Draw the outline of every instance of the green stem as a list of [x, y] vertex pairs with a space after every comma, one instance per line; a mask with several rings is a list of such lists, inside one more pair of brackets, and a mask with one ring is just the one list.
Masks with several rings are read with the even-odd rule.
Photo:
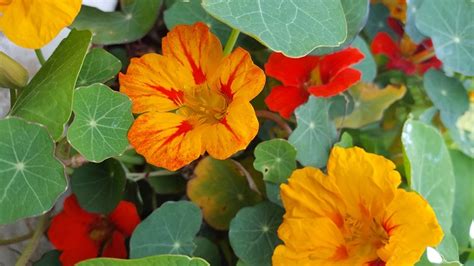
[[38, 246], [42, 236], [48, 224], [49, 218], [49, 212], [40, 217], [32, 237], [30, 241], [22, 253], [15, 265], [18, 266], [26, 266], [34, 252]]
[[10, 88], [10, 108], [14, 108], [13, 107], [16, 101], [16, 89], [12, 88]]
[[225, 56], [230, 54], [232, 51], [234, 47], [240, 33], [240, 31], [236, 29], [233, 29], [228, 39], [224, 49], [224, 54]]
[[41, 65], [43, 65], [46, 61], [42, 52], [40, 49], [35, 49], [35, 53]]
[[132, 180], [134, 181], [138, 181], [142, 179], [144, 179], [148, 177], [165, 176], [171, 175], [175, 173], [167, 170], [157, 170], [157, 171], [141, 173], [128, 173], [126, 174], [127, 178]]
[[8, 239], [0, 239], [0, 246], [4, 245], [8, 245], [13, 244], [24, 241], [31, 238], [33, 236], [33, 232], [32, 232], [27, 233], [27, 234], [12, 238]]

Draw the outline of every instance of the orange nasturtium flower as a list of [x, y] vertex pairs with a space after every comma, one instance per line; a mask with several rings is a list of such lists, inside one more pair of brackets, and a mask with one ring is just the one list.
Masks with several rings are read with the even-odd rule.
[[25, 48], [37, 49], [42, 47], [48, 43], [65, 27], [70, 25], [78, 14], [83, 0], [0, 0], [0, 31], [4, 33], [9, 40], [18, 45]]
[[366, 265], [370, 266], [393, 265], [412, 265], [419, 260], [427, 246], [435, 246], [441, 241], [443, 234], [432, 208], [420, 195], [397, 188], [401, 181], [399, 173], [394, 170], [395, 166], [392, 162], [378, 155], [367, 153], [359, 148], [351, 148], [347, 149], [336, 147], [332, 150], [327, 166], [328, 176], [318, 169], [310, 167], [294, 171], [288, 183], [281, 186], [281, 195], [286, 211], [283, 222], [278, 231], [278, 235], [284, 244], [278, 246], [273, 255], [273, 265], [299, 265], [303, 266], [316, 265]]
[[191, 25], [179, 25], [172, 29], [162, 41], [162, 55], [152, 53], [132, 59], [126, 74], [120, 74], [120, 91], [131, 98], [134, 113], [140, 114], [130, 129], [128, 136], [131, 145], [152, 164], [172, 170], [178, 169], [193, 161], [206, 151], [215, 159], [226, 159], [236, 152], [245, 149], [257, 133], [259, 125], [255, 112], [249, 101], [260, 93], [265, 83], [265, 76], [262, 70], [254, 64], [248, 52], [240, 48], [235, 49], [230, 55], [224, 56], [219, 39], [209, 31], [208, 27], [202, 23]]

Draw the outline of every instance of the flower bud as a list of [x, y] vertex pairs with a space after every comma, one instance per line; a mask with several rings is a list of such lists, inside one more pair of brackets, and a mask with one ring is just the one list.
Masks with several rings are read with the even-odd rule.
[[0, 87], [16, 89], [24, 87], [27, 83], [29, 78], [27, 70], [25, 68], [3, 52], [0, 52]]

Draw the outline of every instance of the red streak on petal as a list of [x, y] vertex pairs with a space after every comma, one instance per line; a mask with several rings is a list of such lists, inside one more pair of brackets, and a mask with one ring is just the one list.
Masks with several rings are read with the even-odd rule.
[[368, 266], [384, 266], [387, 264], [384, 261], [379, 258], [373, 261], [368, 262]]
[[243, 56], [230, 75], [228, 79], [226, 84], [223, 84], [221, 80], [221, 86], [220, 90], [222, 94], [224, 94], [227, 98], [228, 100], [232, 100], [234, 95], [231, 88], [232, 84], [235, 79], [237, 70], [238, 70], [240, 66], [244, 63], [245, 59], [245, 56]]
[[193, 126], [187, 121], [182, 121], [180, 125], [177, 128], [176, 132], [171, 135], [164, 141], [160, 147], [160, 148], [168, 144], [181, 135], [185, 134], [193, 129]]
[[151, 88], [161, 93], [171, 100], [177, 105], [179, 106], [182, 105], [183, 102], [184, 94], [182, 91], [178, 91], [174, 89], [167, 89], [160, 86], [147, 85]]
[[225, 117], [219, 122], [224, 125], [226, 129], [230, 131], [236, 140], [239, 142], [241, 141], [240, 137], [235, 133], [228, 123], [226, 117]]
[[[201, 68], [194, 61], [191, 54], [190, 53], [186, 48], [186, 46], [183, 41], [181, 37], [183, 36], [179, 35], [179, 40], [185, 55], [192, 69], [193, 76], [196, 84], [198, 85], [204, 83], [206, 80], [206, 76]], [[204, 41], [202, 40], [201, 40], [200, 44]], [[200, 53], [201, 49], [199, 49]]]

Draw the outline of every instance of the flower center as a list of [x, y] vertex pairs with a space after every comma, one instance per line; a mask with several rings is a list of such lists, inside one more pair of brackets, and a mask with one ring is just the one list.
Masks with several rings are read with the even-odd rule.
[[361, 219], [356, 219], [350, 216], [346, 216], [344, 220], [344, 228], [343, 232], [346, 243], [350, 250], [356, 250], [357, 254], [360, 254], [370, 258], [377, 258], [376, 250], [380, 248], [387, 244], [389, 240], [389, 236], [381, 223], [376, 220], [375, 218], [365, 217]]
[[192, 89], [185, 93], [184, 98], [185, 106], [178, 110], [179, 113], [189, 117], [193, 124], [214, 123], [218, 123], [222, 119], [223, 119], [226, 113], [228, 102], [224, 96], [218, 92], [213, 90], [205, 84], [204, 85], [196, 87]]
[[112, 236], [112, 234], [115, 229], [115, 227], [106, 216], [102, 215], [101, 216], [97, 218], [91, 226], [89, 233], [89, 237], [93, 240], [99, 243], [103, 243], [105, 241], [109, 240]]
[[306, 87], [313, 86], [317, 86], [325, 84], [322, 78], [320, 69], [319, 65], [314, 69], [312, 70], [310, 74], [310, 78], [306, 85], [308, 86]]

